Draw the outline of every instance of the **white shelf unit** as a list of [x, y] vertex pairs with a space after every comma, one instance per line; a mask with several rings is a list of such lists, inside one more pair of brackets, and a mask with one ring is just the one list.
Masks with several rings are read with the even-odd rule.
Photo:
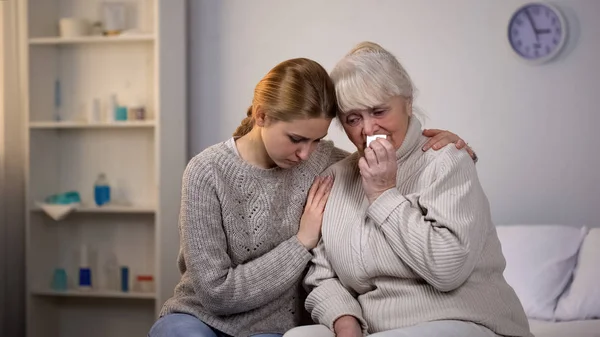
[[114, 36], [97, 36], [75, 37], [68, 38], [58, 37], [46, 37], [30, 38], [28, 42], [32, 45], [45, 45], [68, 44], [100, 43], [120, 43], [127, 42], [125, 43], [138, 42], [150, 42], [154, 41], [154, 36], [150, 34], [134, 34], [136, 35]]
[[75, 291], [77, 290], [60, 291], [44, 289], [45, 290], [33, 290], [32, 293], [34, 296], [43, 297], [71, 297], [90, 298], [123, 299], [138, 299], [155, 300], [155, 297], [153, 293], [134, 292], [127, 292], [127, 293], [116, 291]]
[[[99, 207], [94, 204], [90, 205], [81, 205], [72, 212], [81, 213], [93, 213], [120, 214], [152, 214], [156, 212], [156, 208], [154, 206], [132, 205], [106, 205]], [[32, 212], [43, 212], [42, 207], [35, 205], [30, 208]]]
[[107, 123], [109, 122], [98, 122], [92, 123], [85, 121], [38, 121], [30, 122], [29, 126], [32, 129], [85, 129], [102, 128], [106, 129], [115, 128], [151, 128], [155, 127], [155, 121], [151, 120], [146, 120], [144, 121], [123, 121]]
[[[186, 162], [186, 4], [186, 0], [125, 0], [129, 27], [141, 30], [142, 34], [111, 37], [95, 36], [59, 38], [58, 22], [61, 17], [82, 17], [94, 22], [99, 19], [101, 0], [19, 0], [20, 67], [24, 113], [27, 121], [26, 136], [26, 273], [27, 337], [117, 336], [145, 336], [158, 315], [164, 301], [170, 297], [179, 278], [176, 262], [178, 250], [178, 221], [182, 175]], [[144, 104], [147, 119], [111, 122], [104, 115], [101, 121], [88, 122], [93, 99], [100, 99], [102, 112], [107, 113], [110, 94], [115, 94], [120, 105]], [[55, 222], [38, 205], [51, 194], [79, 191], [83, 204], [63, 219]], [[86, 291], [77, 289], [79, 250], [83, 243], [88, 247], [93, 289]], [[112, 203], [101, 207], [94, 206], [93, 185], [99, 173], [105, 173], [111, 185]], [[106, 265], [111, 256], [117, 259], [118, 266], [128, 266], [130, 275], [129, 292], [119, 291], [119, 274], [108, 275]], [[144, 293], [135, 291], [135, 277], [139, 274], [153, 274], [155, 291]], [[52, 290], [51, 283], [56, 267], [67, 271], [68, 291]], [[60, 83], [60, 106], [56, 107], [56, 82]]]

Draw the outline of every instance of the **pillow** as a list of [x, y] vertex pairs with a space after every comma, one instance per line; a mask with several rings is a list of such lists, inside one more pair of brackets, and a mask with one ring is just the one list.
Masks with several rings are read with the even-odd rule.
[[504, 274], [506, 281], [512, 286], [520, 300], [528, 317], [543, 320], [553, 320], [557, 302], [570, 280], [576, 264], [578, 250], [587, 232], [587, 228], [581, 228], [556, 225], [513, 225], [496, 227], [507, 265]]
[[584, 241], [580, 250], [577, 265], [574, 272], [572, 283], [565, 293], [560, 297], [555, 313], [556, 320], [582, 320], [587, 319], [600, 318], [600, 228], [595, 228], [590, 230]]

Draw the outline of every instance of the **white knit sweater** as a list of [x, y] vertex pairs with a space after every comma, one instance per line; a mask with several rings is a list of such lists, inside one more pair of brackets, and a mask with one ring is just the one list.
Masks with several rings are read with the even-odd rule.
[[395, 329], [435, 320], [457, 320], [470, 321], [487, 327], [498, 334], [510, 336], [531, 336], [527, 320], [519, 299], [503, 277], [505, 262], [491, 217], [489, 205], [478, 179], [473, 161], [464, 150], [459, 150], [452, 144], [439, 151], [420, 151], [427, 139], [421, 135], [421, 124], [412, 117], [405, 140], [397, 153], [398, 170], [397, 188], [386, 191], [370, 206], [365, 196], [357, 166], [359, 157], [356, 153], [329, 168], [335, 176], [335, 183], [327, 204], [322, 231], [322, 240], [314, 252], [313, 263], [304, 283], [311, 291], [305, 304], [314, 320], [333, 329], [333, 322], [342, 315], [352, 315], [358, 318], [366, 332], [372, 333]]

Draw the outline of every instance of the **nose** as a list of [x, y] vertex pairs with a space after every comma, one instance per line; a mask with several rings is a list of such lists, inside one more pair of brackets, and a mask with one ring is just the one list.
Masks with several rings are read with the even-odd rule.
[[378, 131], [378, 127], [374, 120], [373, 119], [366, 117], [368, 118], [364, 118], [363, 123], [363, 132], [365, 135], [370, 136], [374, 134]]
[[307, 160], [310, 155], [311, 151], [310, 152], [311, 146], [310, 144], [304, 144], [298, 149], [297, 153], [296, 153], [298, 158], [303, 161], [306, 160]]

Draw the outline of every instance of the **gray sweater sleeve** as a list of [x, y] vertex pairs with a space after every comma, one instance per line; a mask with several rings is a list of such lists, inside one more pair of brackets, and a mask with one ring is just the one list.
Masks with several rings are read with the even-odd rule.
[[274, 300], [297, 282], [301, 276], [312, 256], [298, 240], [295, 235], [283, 242], [267, 253], [247, 263], [233, 266], [227, 251], [227, 240], [222, 224], [221, 209], [214, 176], [211, 171], [211, 164], [194, 157], [184, 172], [180, 218], [180, 232], [182, 251], [186, 265], [186, 271], [193, 281], [194, 292], [206, 309], [217, 315], [229, 315], [248, 311], [262, 306]]
[[446, 147], [435, 162], [436, 178], [420, 195], [404, 196], [395, 188], [384, 192], [368, 209], [368, 216], [380, 225], [388, 243], [396, 253], [411, 269], [439, 291], [445, 292], [454, 290], [464, 283], [471, 274], [480, 255], [491, 220], [487, 199], [477, 178], [473, 161], [466, 152], [457, 150], [453, 147]]

